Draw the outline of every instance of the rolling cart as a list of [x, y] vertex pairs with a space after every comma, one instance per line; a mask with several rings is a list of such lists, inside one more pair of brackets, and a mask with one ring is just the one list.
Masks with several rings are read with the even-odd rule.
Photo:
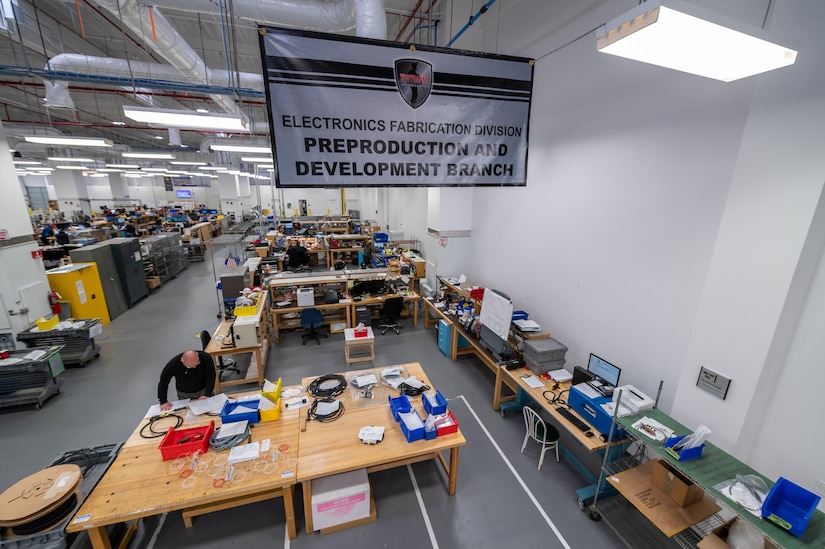
[[26, 331], [18, 333], [17, 340], [24, 343], [30, 348], [57, 345], [62, 345], [61, 356], [65, 365], [85, 367], [90, 361], [99, 356], [101, 347], [95, 343], [94, 338], [102, 333], [102, 326], [100, 317], [90, 319], [72, 319], [66, 322], [72, 322], [71, 328], [63, 329], [56, 329], [40, 331], [36, 327]]
[[18, 350], [8, 351], [8, 357], [0, 359], [0, 407], [16, 406], [35, 403], [37, 409], [41, 408], [44, 402], [59, 392], [64, 368], [60, 353], [62, 346], [38, 347], [25, 350]]

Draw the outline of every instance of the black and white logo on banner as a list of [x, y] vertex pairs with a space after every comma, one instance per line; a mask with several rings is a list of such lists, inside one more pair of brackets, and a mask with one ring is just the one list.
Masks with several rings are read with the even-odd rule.
[[394, 72], [395, 70], [395, 79], [399, 92], [405, 101], [414, 109], [418, 108], [425, 103], [430, 94], [432, 86], [432, 65], [425, 61], [414, 59], [400, 59], [395, 61]]

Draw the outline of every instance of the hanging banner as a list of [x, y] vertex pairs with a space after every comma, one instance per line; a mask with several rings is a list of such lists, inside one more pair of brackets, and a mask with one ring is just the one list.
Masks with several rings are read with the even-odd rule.
[[392, 42], [261, 26], [259, 32], [273, 152], [277, 162], [278, 187], [415, 186], [500, 186], [525, 185], [533, 69], [530, 59], [426, 47], [416, 47]]

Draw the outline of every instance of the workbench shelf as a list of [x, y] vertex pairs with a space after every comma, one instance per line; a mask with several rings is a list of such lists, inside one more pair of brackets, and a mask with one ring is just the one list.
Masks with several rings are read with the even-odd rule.
[[645, 416], [671, 429], [675, 436], [690, 434], [690, 430], [654, 407], [650, 410], [612, 418], [610, 437], [616, 429], [623, 429], [636, 445], [634, 456], [624, 455], [620, 460], [610, 461], [607, 454], [602, 465], [598, 485], [608, 482], [607, 478], [652, 460], [661, 460], [702, 489], [707, 497], [721, 509], [707, 518], [677, 533], [669, 538], [630, 501], [620, 494], [604, 499], [597, 496], [589, 508], [591, 519], [604, 521], [629, 548], [661, 548], [676, 547], [693, 548], [714, 529], [724, 524], [724, 517], [735, 517], [755, 528], [776, 547], [791, 549], [825, 546], [825, 513], [816, 510], [801, 538], [793, 536], [768, 521], [754, 515], [746, 509], [723, 495], [715, 486], [738, 475], [756, 475], [762, 478], [770, 490], [774, 482], [711, 443], [706, 441], [701, 458], [685, 461], [679, 461], [664, 451], [663, 442], [649, 439], [633, 428], [633, 424]]

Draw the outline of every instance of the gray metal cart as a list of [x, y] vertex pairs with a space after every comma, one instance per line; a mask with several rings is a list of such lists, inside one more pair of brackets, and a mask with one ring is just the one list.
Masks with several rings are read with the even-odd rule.
[[102, 333], [101, 319], [96, 318], [92, 319], [70, 319], [75, 323], [73, 327], [66, 329], [54, 329], [40, 332], [36, 327], [26, 331], [18, 333], [17, 340], [24, 343], [30, 348], [57, 345], [63, 346], [61, 353], [64, 364], [68, 366], [78, 366], [85, 367], [90, 361], [99, 356], [101, 347], [95, 343], [94, 337]]
[[0, 407], [15, 406], [34, 403], [39, 410], [45, 401], [55, 394], [59, 393], [64, 368], [61, 356], [61, 346], [52, 346], [10, 351], [8, 357], [0, 360]]

